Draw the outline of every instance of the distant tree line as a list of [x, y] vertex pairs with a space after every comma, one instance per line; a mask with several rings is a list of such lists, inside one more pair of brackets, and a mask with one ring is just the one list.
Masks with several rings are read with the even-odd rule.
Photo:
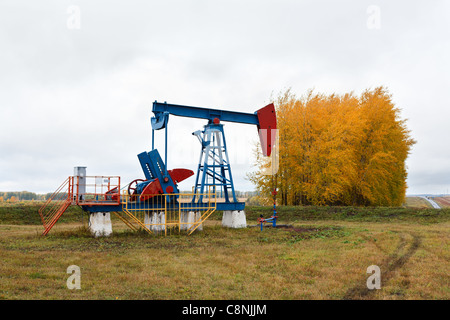
[[[41, 201], [49, 199], [53, 193], [39, 194], [27, 191], [15, 192], [9, 191], [11, 192], [0, 192], [0, 202], [7, 202], [5, 201], [11, 202], [27, 200], [34, 200]], [[256, 195], [258, 192], [246, 191], [235, 191], [236, 197], [241, 198], [250, 198]], [[64, 198], [67, 194], [61, 193], [58, 198]], [[191, 191], [183, 191], [180, 193], [191, 193]]]
[[53, 194], [51, 193], [41, 194], [37, 194], [33, 192], [25, 191], [19, 191], [21, 192], [14, 191], [10, 191], [8, 192], [0, 192], [0, 202], [6, 201], [15, 202], [13, 201], [32, 200], [46, 200]]

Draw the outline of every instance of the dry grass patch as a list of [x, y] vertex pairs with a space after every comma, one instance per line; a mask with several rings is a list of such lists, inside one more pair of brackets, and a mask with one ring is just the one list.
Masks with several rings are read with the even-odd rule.
[[[428, 214], [393, 222], [330, 220], [294, 220], [282, 222], [292, 224], [292, 228], [266, 228], [261, 232], [259, 228], [233, 229], [222, 228], [219, 221], [208, 221], [203, 231], [187, 236], [160, 237], [128, 231], [121, 223], [114, 221], [114, 234], [107, 238], [95, 238], [77, 222], [60, 223], [47, 237], [40, 236], [42, 227], [37, 226], [0, 224], [0, 298], [7, 299], [450, 299], [448, 269], [450, 260], [449, 237], [450, 222], [442, 215], [438, 219]], [[369, 291], [365, 286], [368, 275], [365, 270], [372, 264], [380, 266], [382, 273], [382, 290]], [[67, 267], [74, 264], [81, 267], [81, 290], [70, 290], [66, 288]]]

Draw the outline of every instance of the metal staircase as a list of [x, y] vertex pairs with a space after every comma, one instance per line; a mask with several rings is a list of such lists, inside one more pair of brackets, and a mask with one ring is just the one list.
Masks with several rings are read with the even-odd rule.
[[128, 227], [133, 231], [144, 230], [152, 235], [152, 231], [142, 222], [140, 218], [131, 213], [126, 210], [121, 210], [123, 211], [114, 211], [113, 213]]
[[43, 235], [47, 234], [65, 211], [71, 205], [73, 197], [73, 177], [68, 177], [60, 186], [51, 196], [39, 210], [39, 214], [44, 227]]

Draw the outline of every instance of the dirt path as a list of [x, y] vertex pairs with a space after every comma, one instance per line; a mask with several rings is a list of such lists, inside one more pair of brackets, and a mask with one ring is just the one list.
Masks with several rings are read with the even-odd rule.
[[[395, 251], [384, 260], [379, 266], [381, 271], [381, 287], [395, 275], [395, 271], [406, 264], [406, 263], [421, 245], [421, 238], [417, 235], [413, 233], [400, 233], [400, 238], [399, 243]], [[356, 285], [347, 291], [343, 298], [344, 300], [363, 299], [371, 299], [377, 290], [369, 290], [366, 285], [366, 281], [369, 274], [365, 278], [360, 280]], [[409, 235], [412, 239], [408, 241], [405, 235]], [[377, 248], [384, 252], [383, 249], [377, 246]]]

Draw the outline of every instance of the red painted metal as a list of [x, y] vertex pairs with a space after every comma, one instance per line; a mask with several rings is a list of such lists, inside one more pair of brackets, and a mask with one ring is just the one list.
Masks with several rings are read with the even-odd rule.
[[121, 200], [119, 198], [119, 194], [118, 187], [115, 187], [109, 190], [105, 193], [105, 200], [110, 200], [117, 201]]
[[136, 190], [137, 183], [146, 181], [143, 179], [136, 179], [132, 181], [131, 181], [128, 186], [128, 194], [132, 195], [135, 194]]
[[272, 151], [272, 147], [275, 141], [276, 136], [275, 135], [275, 131], [272, 131], [277, 129], [277, 124], [275, 108], [273, 103], [272, 103], [258, 110], [257, 113], [259, 123], [258, 127], [258, 131], [260, 138], [261, 145], [264, 156], [270, 156]]
[[[153, 197], [159, 194], [163, 194], [164, 192], [160, 183], [158, 179], [156, 179], [150, 183], [145, 187], [140, 196], [140, 201], [144, 201]], [[193, 170], [185, 169], [178, 168], [176, 169], [168, 170], [169, 175], [176, 184], [188, 178], [194, 174]], [[166, 193], [173, 193], [174, 189], [170, 185], [166, 189]]]
[[47, 235], [57, 221], [58, 221], [61, 216], [71, 204], [71, 200], [69, 199], [65, 201], [62, 204], [54, 214], [47, 225], [43, 224], [45, 229], [42, 235]]
[[172, 179], [175, 183], [178, 183], [188, 178], [193, 175], [194, 175], [194, 172], [192, 170], [186, 169], [176, 168], [178, 169], [173, 169], [168, 171], [168, 172]]
[[144, 201], [153, 197], [156, 195], [161, 194], [163, 194], [163, 190], [160, 183], [158, 179], [155, 179], [145, 187], [140, 196], [140, 200], [143, 201]]

